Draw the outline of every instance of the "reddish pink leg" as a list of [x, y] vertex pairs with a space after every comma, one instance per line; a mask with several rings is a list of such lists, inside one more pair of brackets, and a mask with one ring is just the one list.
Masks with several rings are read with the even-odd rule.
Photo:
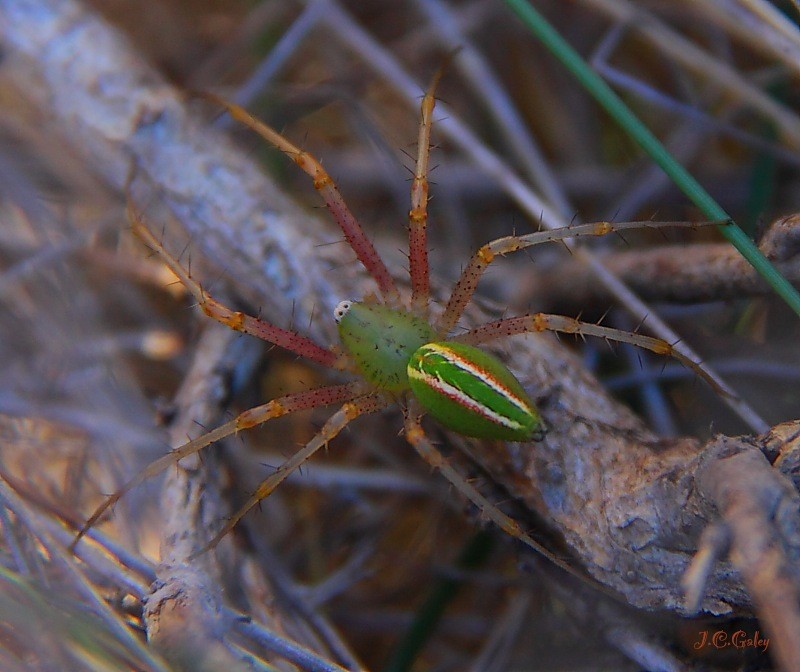
[[435, 90], [442, 73], [440, 68], [435, 75], [421, 103], [421, 118], [418, 137], [418, 153], [411, 191], [411, 208], [409, 212], [409, 254], [410, 276], [412, 287], [412, 306], [422, 317], [427, 317], [429, 294], [429, 269], [427, 239], [427, 207], [429, 195], [429, 183], [427, 178], [430, 152], [430, 138], [433, 112], [435, 105]]
[[701, 364], [696, 362], [679, 352], [669, 343], [661, 339], [584, 322], [569, 317], [539, 313], [503, 319], [483, 325], [456, 337], [455, 341], [476, 345], [507, 336], [535, 332], [549, 331], [602, 338], [611, 341], [626, 343], [645, 349], [660, 355], [671, 356], [689, 368], [706, 381], [719, 394], [730, 396], [705, 370]]
[[215, 442], [240, 431], [263, 423], [275, 418], [297, 411], [355, 399], [364, 392], [364, 386], [360, 381], [341, 385], [325, 387], [283, 396], [264, 404], [245, 411], [232, 420], [201, 436], [173, 450], [150, 464], [113, 494], [105, 499], [85, 523], [72, 542], [72, 547], [92, 528], [105, 512], [133, 488], [147, 479], [156, 475], [183, 458], [195, 453]]
[[488, 266], [498, 257], [542, 243], [560, 241], [570, 238], [585, 236], [601, 236], [609, 233], [633, 229], [674, 227], [683, 228], [695, 228], [720, 222], [645, 222], [602, 222], [572, 226], [548, 231], [541, 231], [521, 236], [510, 236], [491, 241], [479, 249], [468, 262], [455, 286], [445, 310], [437, 325], [437, 332], [443, 337], [455, 326], [472, 296], [480, 279]]
[[305, 172], [313, 178], [314, 187], [319, 192], [332, 216], [340, 227], [346, 239], [358, 258], [376, 282], [381, 292], [388, 303], [395, 305], [399, 304], [399, 296], [394, 280], [360, 225], [350, 211], [332, 179], [319, 162], [312, 155], [300, 149], [273, 129], [254, 117], [242, 108], [213, 94], [203, 92], [203, 97], [225, 108], [232, 117], [252, 130], [286, 154]]
[[229, 533], [247, 512], [262, 500], [269, 496], [289, 475], [332, 439], [354, 419], [361, 415], [374, 412], [383, 408], [391, 402], [381, 394], [377, 393], [364, 396], [344, 404], [335, 414], [331, 416], [316, 436], [261, 483], [256, 490], [207, 545], [197, 555], [213, 548]]
[[196, 299], [198, 304], [207, 315], [235, 330], [247, 333], [284, 348], [300, 356], [327, 367], [342, 368], [339, 362], [339, 356], [333, 351], [320, 346], [310, 339], [295, 332], [275, 326], [255, 317], [228, 308], [210, 296], [166, 250], [145, 225], [140, 215], [129, 199], [128, 211], [134, 233], [158, 254]]

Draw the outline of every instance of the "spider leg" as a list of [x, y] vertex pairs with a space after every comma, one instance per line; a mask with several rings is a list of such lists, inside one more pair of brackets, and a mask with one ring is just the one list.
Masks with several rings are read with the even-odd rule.
[[569, 574], [594, 587], [598, 585], [588, 577], [533, 539], [523, 529], [520, 524], [501, 511], [464, 478], [446, 459], [427, 436], [421, 426], [416, 402], [411, 398], [408, 408], [404, 409], [405, 435], [407, 440], [431, 467], [441, 472], [444, 477], [487, 518], [507, 534], [523, 543]]
[[437, 331], [444, 337], [456, 324], [470, 300], [480, 279], [487, 268], [497, 257], [543, 243], [560, 241], [585, 236], [602, 236], [610, 233], [633, 229], [674, 227], [672, 228], [695, 228], [706, 225], [721, 224], [717, 222], [662, 222], [639, 221], [635, 222], [601, 222], [577, 225], [546, 231], [540, 231], [520, 236], [510, 236], [497, 239], [482, 246], [472, 257], [464, 269], [454, 288], [445, 310], [436, 326]]
[[163, 245], [148, 229], [128, 194], [127, 209], [134, 233], [146, 244], [155, 251], [194, 297], [202, 310], [210, 317], [235, 330], [255, 336], [323, 366], [331, 368], [343, 368], [336, 353], [315, 343], [310, 339], [296, 332], [278, 327], [253, 316], [237, 311], [232, 310], [209, 295], [178, 261], [167, 252]]
[[434, 76], [423, 98], [421, 105], [421, 116], [418, 137], [418, 152], [414, 176], [411, 189], [411, 208], [409, 212], [409, 266], [412, 289], [412, 306], [422, 317], [427, 317], [430, 288], [427, 237], [427, 208], [429, 196], [428, 174], [430, 151], [430, 138], [433, 112], [435, 105], [435, 90], [442, 75], [441, 67]]
[[336, 436], [354, 419], [362, 415], [378, 411], [391, 403], [382, 393], [372, 393], [347, 402], [329, 418], [320, 431], [303, 447], [282, 464], [269, 476], [263, 481], [248, 499], [205, 547], [195, 555], [199, 555], [214, 548], [235, 526], [249, 510], [272, 493], [292, 472], [298, 468], [316, 452]]
[[550, 331], [583, 336], [592, 336], [615, 342], [627, 343], [650, 351], [656, 354], [670, 356], [677, 360], [707, 382], [716, 392], [724, 396], [730, 396], [729, 392], [721, 386], [705, 369], [701, 364], [687, 357], [675, 349], [673, 345], [662, 339], [585, 322], [570, 317], [540, 313], [526, 315], [502, 319], [482, 325], [454, 338], [455, 341], [476, 345], [507, 336], [535, 332]]
[[199, 451], [210, 444], [244, 429], [252, 427], [289, 413], [339, 402], [348, 402], [364, 394], [363, 384], [359, 381], [340, 385], [324, 387], [284, 396], [245, 411], [232, 420], [176, 448], [154, 461], [101, 503], [80, 529], [70, 547], [72, 550], [80, 540], [97, 522], [105, 512], [136, 486], [186, 457]]
[[299, 148], [270, 127], [253, 116], [239, 106], [211, 93], [203, 92], [198, 95], [223, 107], [237, 121], [248, 127], [285, 154], [313, 179], [314, 188], [319, 192], [332, 216], [341, 229], [348, 243], [366, 269], [376, 282], [386, 301], [393, 305], [399, 305], [399, 295], [394, 281], [385, 265], [359, 223], [349, 209], [333, 180], [317, 159], [307, 152]]

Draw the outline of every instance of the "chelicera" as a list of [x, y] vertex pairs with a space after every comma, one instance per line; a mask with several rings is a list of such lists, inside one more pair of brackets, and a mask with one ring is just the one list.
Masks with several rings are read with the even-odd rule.
[[482, 246], [467, 263], [443, 310], [431, 311], [430, 280], [427, 245], [428, 159], [437, 74], [422, 100], [416, 165], [411, 190], [409, 229], [410, 296], [403, 296], [388, 269], [344, 201], [332, 179], [316, 159], [236, 105], [212, 95], [206, 96], [291, 158], [309, 176], [358, 259], [375, 282], [377, 295], [361, 301], [343, 300], [334, 311], [342, 346], [326, 348], [303, 335], [225, 306], [208, 294], [150, 231], [131, 202], [128, 210], [135, 233], [171, 268], [207, 315], [234, 329], [260, 338], [322, 367], [352, 372], [356, 380], [283, 396], [243, 412], [239, 416], [156, 460], [102, 503], [79, 532], [76, 541], [98, 521], [105, 511], [137, 484], [216, 441], [240, 431], [296, 411], [335, 404], [341, 404], [310, 441], [269, 475], [207, 545], [212, 549], [256, 503], [268, 496], [284, 479], [358, 417], [397, 404], [403, 411], [405, 438], [427, 462], [441, 472], [455, 488], [503, 530], [564, 567], [564, 563], [534, 541], [521, 526], [493, 505], [443, 457], [419, 424], [425, 412], [449, 428], [466, 436], [526, 442], [542, 439], [546, 428], [534, 403], [504, 363], [478, 346], [495, 339], [533, 332], [550, 331], [597, 337], [630, 344], [676, 358], [706, 378], [700, 366], [676, 352], [663, 340], [583, 322], [567, 317], [538, 313], [501, 319], [453, 336], [453, 332], [488, 265], [501, 256], [542, 243], [584, 236], [601, 236], [615, 231], [659, 225], [639, 222], [587, 224], [497, 239]]

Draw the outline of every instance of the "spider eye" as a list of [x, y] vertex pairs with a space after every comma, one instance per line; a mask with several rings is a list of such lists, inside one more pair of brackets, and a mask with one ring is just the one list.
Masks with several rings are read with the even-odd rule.
[[352, 301], [346, 300], [339, 303], [334, 310], [334, 319], [338, 324], [350, 309], [352, 305]]

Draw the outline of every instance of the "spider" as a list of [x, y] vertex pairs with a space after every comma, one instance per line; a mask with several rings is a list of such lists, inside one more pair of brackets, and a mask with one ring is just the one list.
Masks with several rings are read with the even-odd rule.
[[[576, 571], [533, 539], [517, 523], [488, 500], [447, 461], [421, 428], [420, 417], [426, 412], [448, 428], [465, 436], [525, 442], [542, 440], [547, 429], [533, 401], [503, 362], [478, 346], [489, 341], [518, 334], [549, 331], [596, 337], [632, 344], [659, 354], [673, 356], [709, 381], [699, 364], [676, 352], [667, 341], [556, 315], [535, 313], [497, 320], [451, 336], [487, 267], [498, 257], [539, 244], [664, 224], [636, 222], [586, 224], [501, 238], [485, 244], [470, 258], [443, 309], [432, 311], [427, 243], [428, 164], [435, 91], [441, 72], [436, 73], [422, 100], [416, 163], [411, 189], [411, 207], [408, 215], [410, 296], [403, 296], [389, 271], [320, 162], [238, 106], [212, 94], [202, 94], [288, 156], [313, 179], [313, 183], [356, 256], [376, 284], [377, 294], [358, 301], [341, 301], [334, 311], [342, 347], [325, 348], [303, 335], [227, 307], [210, 295], [151, 232], [128, 196], [128, 212], [134, 232], [157, 253], [182, 282], [208, 316], [240, 332], [254, 335], [322, 367], [352, 372], [356, 380], [286, 395], [240, 413], [236, 418], [162, 456], [104, 500], [77, 534], [73, 545], [129, 490], [184, 458], [232, 434], [297, 411], [335, 404], [341, 404], [309, 442], [267, 477], [200, 553], [215, 547], [254, 505], [269, 495], [286, 478], [356, 418], [398, 404], [403, 412], [405, 438], [428, 464], [437, 470], [491, 522], [571, 573]], [[681, 221], [671, 226], [697, 226]]]

